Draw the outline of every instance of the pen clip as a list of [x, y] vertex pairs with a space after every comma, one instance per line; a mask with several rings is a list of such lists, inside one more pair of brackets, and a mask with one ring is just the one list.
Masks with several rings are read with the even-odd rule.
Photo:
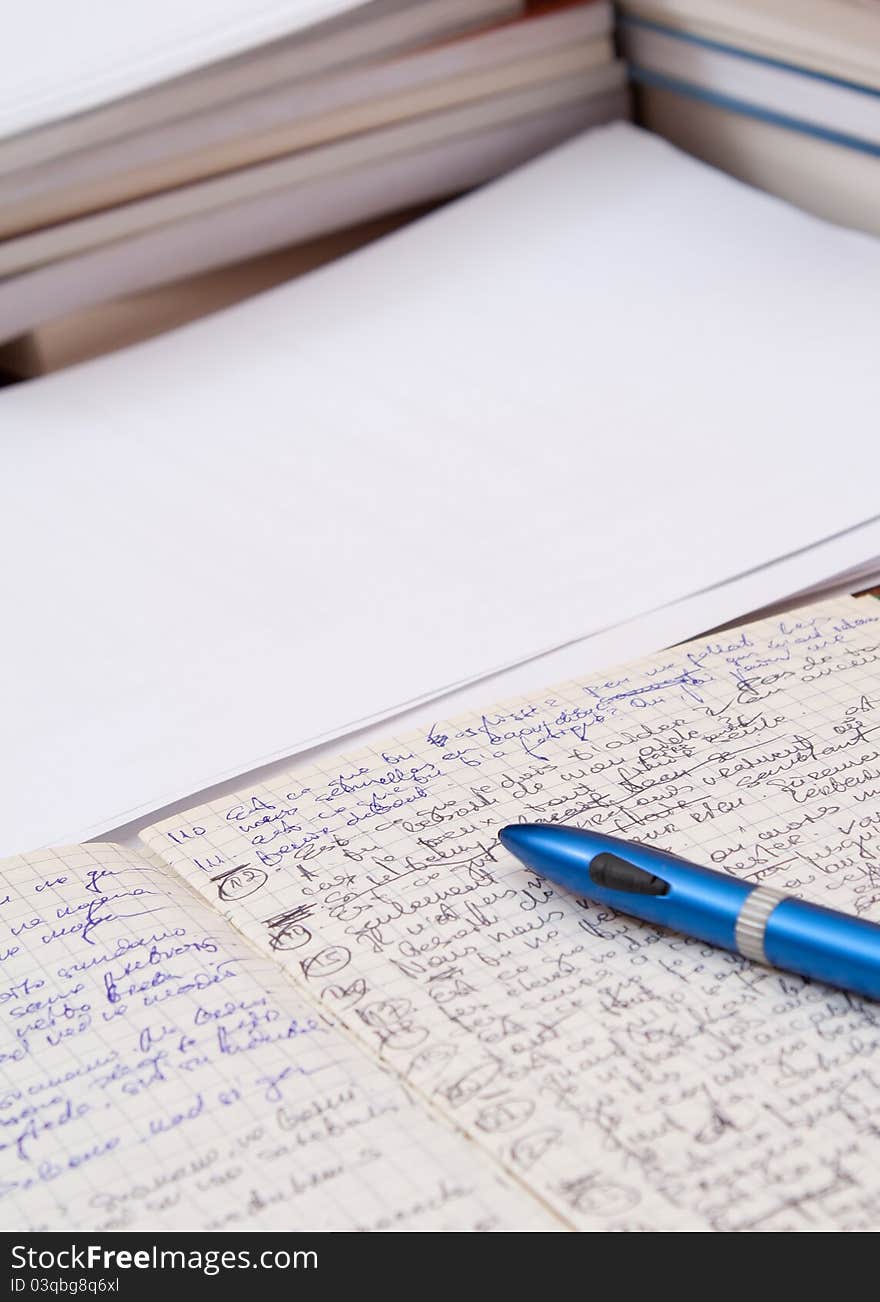
[[669, 884], [660, 877], [637, 866], [611, 853], [603, 852], [592, 858], [589, 869], [589, 876], [596, 885], [606, 889], [636, 894], [660, 896], [669, 893]]

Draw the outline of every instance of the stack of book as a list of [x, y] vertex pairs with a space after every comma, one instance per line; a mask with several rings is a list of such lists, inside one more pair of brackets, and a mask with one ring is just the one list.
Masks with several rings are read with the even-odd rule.
[[[590, 125], [626, 115], [625, 72], [614, 56], [609, 2], [526, 4], [505, 0], [374, 0], [275, 5], [273, 23], [260, 26], [243, 0], [226, 0], [220, 41], [216, 9], [205, 5], [201, 32], [181, 32], [173, 6], [154, 7], [156, 25], [166, 22], [132, 62], [123, 61], [112, 31], [102, 31], [100, 50], [76, 37], [92, 63], [79, 79], [74, 53], [65, 77], [56, 39], [48, 71], [29, 59], [27, 19], [0, 54], [0, 73], [8, 91], [0, 117], [0, 338], [11, 339], [52, 317], [277, 249], [475, 186]], [[81, 16], [85, 23], [109, 14], [101, 4]], [[323, 21], [303, 28], [304, 8]]]
[[640, 120], [697, 156], [830, 220], [880, 235], [880, 4], [875, 0], [646, 0], [622, 0], [621, 44], [638, 90]]

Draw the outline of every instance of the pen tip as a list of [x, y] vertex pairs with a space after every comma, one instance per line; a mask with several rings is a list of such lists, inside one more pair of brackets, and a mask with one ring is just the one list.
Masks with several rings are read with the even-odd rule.
[[503, 847], [510, 850], [515, 843], [516, 825], [509, 825], [499, 829], [498, 838]]
[[513, 824], [503, 827], [498, 834], [498, 838], [504, 848], [514, 854], [518, 854], [529, 845], [534, 825], [524, 824]]

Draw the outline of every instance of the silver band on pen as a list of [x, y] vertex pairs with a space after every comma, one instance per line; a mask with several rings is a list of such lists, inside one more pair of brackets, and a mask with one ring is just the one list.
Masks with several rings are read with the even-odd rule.
[[768, 919], [779, 903], [788, 898], [785, 894], [771, 887], [757, 886], [747, 897], [738, 915], [735, 927], [735, 938], [738, 951], [743, 957], [765, 964], [767, 960], [764, 948], [764, 938]]

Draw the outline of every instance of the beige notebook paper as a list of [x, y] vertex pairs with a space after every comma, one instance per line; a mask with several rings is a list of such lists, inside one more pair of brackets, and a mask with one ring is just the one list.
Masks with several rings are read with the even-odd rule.
[[108, 845], [44, 853], [6, 864], [3, 1016], [3, 1219], [6, 1224], [88, 1228], [238, 1227], [703, 1230], [866, 1230], [876, 1223], [880, 1194], [877, 1085], [880, 1021], [876, 1005], [637, 922], [551, 888], [498, 847], [498, 827], [518, 818], [579, 824], [650, 843], [824, 904], [880, 919], [880, 606], [846, 597], [759, 622], [457, 720], [255, 786], [148, 830], [144, 858]]

